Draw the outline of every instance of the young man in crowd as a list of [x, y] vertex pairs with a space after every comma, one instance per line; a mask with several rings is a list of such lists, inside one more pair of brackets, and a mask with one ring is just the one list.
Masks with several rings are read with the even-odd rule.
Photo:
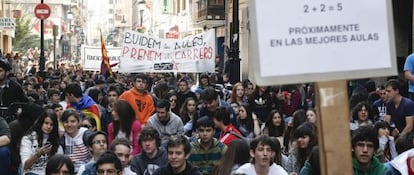
[[111, 151], [116, 154], [116, 155], [121, 162], [122, 165], [123, 175], [136, 175], [136, 173], [132, 172], [129, 165], [131, 158], [131, 148], [130, 146], [131, 144], [129, 140], [125, 138], [121, 137], [122, 138], [116, 138], [112, 143], [110, 146], [110, 151]]
[[170, 110], [170, 102], [164, 99], [161, 99], [157, 101], [156, 108], [156, 113], [148, 120], [147, 125], [153, 127], [160, 133], [161, 143], [162, 146], [165, 147], [168, 140], [169, 136], [174, 135], [182, 135], [184, 132], [184, 127], [181, 118], [172, 112]]
[[148, 76], [142, 73], [138, 73], [140, 74], [136, 75], [132, 82], [133, 86], [130, 90], [126, 91], [119, 96], [119, 99], [123, 99], [129, 102], [129, 103], [134, 110], [137, 117], [137, 119], [142, 125], [146, 125], [147, 122], [154, 111], [154, 104], [152, 96], [147, 90], [148, 84]]
[[219, 129], [221, 131], [220, 133], [219, 140], [226, 145], [229, 145], [232, 140], [239, 139], [243, 136], [242, 135], [238, 129], [236, 129], [230, 121], [230, 115], [228, 111], [223, 107], [219, 107], [221, 108], [218, 108], [213, 120], [214, 122], [215, 127]]
[[168, 158], [168, 164], [158, 169], [154, 172], [154, 175], [201, 175], [201, 174], [198, 169], [198, 168], [192, 166], [187, 160], [189, 158], [190, 154], [191, 146], [189, 142], [185, 136], [181, 135], [174, 135], [169, 138], [167, 146]]
[[121, 91], [119, 87], [112, 85], [113, 86], [109, 86], [107, 94], [108, 103], [107, 106], [104, 107], [105, 109], [103, 113], [102, 115], [101, 113], [101, 122], [103, 131], [107, 131], [107, 129], [108, 125], [112, 122], [112, 118], [111, 114], [113, 110], [112, 107], [114, 103], [118, 100], [119, 96], [121, 93]]
[[67, 108], [72, 108], [80, 112], [82, 118], [86, 117], [84, 116], [89, 116], [95, 119], [97, 126], [97, 128], [100, 132], [101, 128], [100, 115], [98, 106], [94, 101], [92, 98], [87, 95], [82, 94], [82, 90], [79, 84], [75, 83], [71, 83], [66, 87], [64, 92], [67, 99], [68, 99], [69, 103]]
[[217, 139], [213, 137], [215, 132], [214, 123], [208, 116], [204, 116], [197, 120], [197, 124], [198, 134], [199, 138], [192, 141], [191, 144], [191, 152], [189, 160], [193, 165], [199, 167], [202, 174], [210, 174], [216, 164], [221, 158], [224, 154], [227, 148], [224, 144]]
[[141, 149], [141, 153], [133, 157], [131, 164], [131, 170], [136, 173], [140, 175], [151, 175], [161, 166], [166, 165], [168, 161], [167, 157], [167, 153], [165, 149], [160, 148], [161, 140], [158, 131], [152, 127], [147, 126], [142, 129], [138, 139]]
[[379, 143], [377, 133], [372, 126], [362, 126], [353, 132], [352, 143], [352, 148], [353, 156], [352, 160], [354, 175], [365, 174], [373, 174], [377, 175], [385, 173], [387, 169], [374, 155], [375, 151], [379, 148]]
[[57, 89], [53, 88], [49, 88], [47, 91], [48, 103], [47, 101], [48, 106], [53, 106], [55, 104], [59, 104], [60, 100], [60, 91]]
[[203, 101], [203, 105], [200, 110], [200, 115], [198, 116], [208, 116], [211, 118], [213, 118], [216, 111], [218, 107], [223, 107], [228, 111], [231, 123], [234, 125], [236, 124], [236, 116], [232, 107], [232, 106], [223, 100], [220, 99], [217, 91], [213, 88], [209, 87], [204, 90], [201, 95], [201, 100]]
[[379, 89], [379, 91], [380, 99], [374, 101], [373, 106], [378, 112], [377, 116], [379, 116], [374, 120], [377, 121], [384, 121], [387, 113], [387, 109], [386, 107], [388, 100], [385, 88], [385, 86], [381, 86]]
[[400, 85], [399, 81], [395, 79], [391, 79], [386, 83], [385, 88], [387, 96], [389, 100], [386, 107], [387, 109], [387, 114], [385, 120], [392, 125], [396, 125], [394, 131], [391, 131], [394, 137], [398, 137], [399, 135], [403, 135], [409, 132], [412, 132], [414, 119], [414, 102], [410, 99], [402, 96], [400, 92]]
[[236, 174], [237, 173], [248, 175], [288, 175], [288, 173], [280, 166], [276, 164], [272, 161], [276, 151], [276, 146], [274, 142], [267, 136], [260, 136], [260, 137], [253, 139], [250, 145], [250, 155], [252, 159], [252, 163], [246, 163], [236, 170]]
[[[0, 107], [7, 107], [16, 102], [27, 102], [29, 101], [20, 84], [19, 84], [15, 81], [13, 81], [8, 78], [8, 74], [9, 74], [11, 70], [11, 66], [6, 60], [0, 59], [0, 98], [1, 102], [2, 102]], [[6, 118], [7, 112], [7, 110], [2, 109], [4, 110], [0, 110], [0, 116], [5, 117], [7, 122], [10, 122], [8, 118]]]
[[99, 175], [121, 175], [123, 174], [121, 161], [118, 158], [113, 152], [107, 151], [100, 156], [96, 163], [96, 174]]
[[100, 131], [92, 133], [87, 139], [86, 137], [86, 143], [92, 155], [92, 159], [86, 164], [82, 165], [79, 169], [77, 174], [80, 175], [95, 175], [96, 173], [96, 162], [102, 154], [106, 152], [107, 150], [107, 138], [106, 133], [105, 133], [101, 131]]
[[183, 79], [182, 79], [178, 82], [177, 99], [177, 107], [181, 108], [182, 105], [187, 98], [191, 97], [195, 99], [197, 99], [197, 98], [194, 92], [191, 91], [188, 83], [187, 80]]

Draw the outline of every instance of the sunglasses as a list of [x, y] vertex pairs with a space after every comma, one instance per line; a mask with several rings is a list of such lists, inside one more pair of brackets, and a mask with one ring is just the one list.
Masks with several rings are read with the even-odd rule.
[[82, 125], [82, 127], [84, 127], [88, 129], [92, 128], [92, 126], [90, 125]]

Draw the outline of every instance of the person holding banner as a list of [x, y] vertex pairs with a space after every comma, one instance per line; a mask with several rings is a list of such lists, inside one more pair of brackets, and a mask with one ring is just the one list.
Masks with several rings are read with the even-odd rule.
[[154, 111], [154, 104], [152, 96], [147, 90], [148, 82], [148, 76], [142, 73], [138, 73], [135, 77], [132, 82], [133, 86], [130, 90], [123, 92], [119, 98], [119, 99], [123, 99], [127, 101], [131, 106], [134, 109], [137, 120], [143, 125], [145, 126], [148, 120], [153, 113]]

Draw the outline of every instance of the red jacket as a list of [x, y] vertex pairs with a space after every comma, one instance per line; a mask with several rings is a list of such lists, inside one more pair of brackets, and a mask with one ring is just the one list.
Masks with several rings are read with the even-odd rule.
[[240, 139], [236, 134], [240, 135], [238, 136], [242, 136], [242, 135], [238, 129], [237, 129], [230, 123], [226, 128], [225, 130], [221, 132], [219, 139], [221, 142], [228, 146], [232, 140]]

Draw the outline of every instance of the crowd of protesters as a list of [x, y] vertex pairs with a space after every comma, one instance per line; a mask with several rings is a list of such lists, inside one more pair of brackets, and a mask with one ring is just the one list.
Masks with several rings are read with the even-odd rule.
[[[314, 87], [312, 83], [280, 86], [259, 86], [247, 80], [230, 85], [228, 74], [145, 73], [127, 74], [115, 73], [109, 77], [103, 77], [99, 72], [85, 71], [79, 66], [61, 64], [55, 69], [50, 68], [45, 72], [33, 71], [26, 73], [13, 58], [0, 59], [0, 156], [0, 174], [18, 174], [37, 175], [58, 173], [69, 174], [137, 174], [141, 175], [162, 174], [201, 174], [205, 175], [252, 174], [320, 174], [317, 131], [317, 117]], [[353, 88], [350, 94], [350, 131], [352, 135], [353, 168], [354, 174], [397, 174], [407, 170], [412, 172], [413, 158], [413, 128], [414, 102], [402, 95], [402, 82], [391, 79], [378, 86], [370, 80]]]

